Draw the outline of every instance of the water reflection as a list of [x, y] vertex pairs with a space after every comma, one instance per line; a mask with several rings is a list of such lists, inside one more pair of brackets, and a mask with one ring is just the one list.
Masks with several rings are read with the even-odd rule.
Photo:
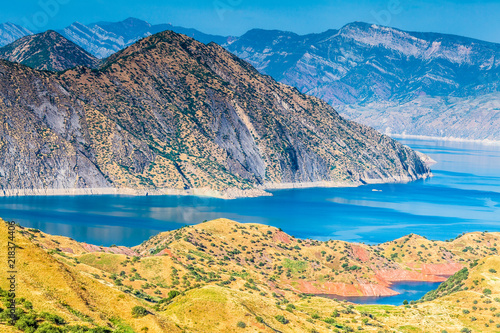
[[175, 229], [182, 226], [222, 217], [238, 221], [274, 225], [297, 237], [325, 240], [334, 239], [372, 243], [380, 243], [412, 233], [417, 233], [432, 239], [442, 240], [452, 238], [463, 232], [488, 230], [500, 232], [500, 146], [489, 146], [467, 143], [421, 140], [404, 140], [406, 144], [428, 154], [439, 163], [433, 166], [434, 178], [407, 184], [383, 184], [353, 188], [278, 190], [273, 192], [274, 196], [233, 200], [225, 200], [203, 197], [171, 196], [156, 197], [102, 196], [80, 197], [36, 197], [0, 198], [0, 216], [9, 220], [15, 220], [26, 226], [41, 229], [49, 233], [65, 235], [80, 241], [101, 245], [136, 245], [158, 232]]

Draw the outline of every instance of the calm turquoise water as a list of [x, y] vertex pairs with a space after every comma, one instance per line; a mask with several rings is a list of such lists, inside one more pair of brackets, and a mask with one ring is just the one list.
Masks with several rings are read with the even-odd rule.
[[433, 239], [442, 240], [454, 237], [463, 232], [478, 231], [500, 231], [500, 146], [427, 140], [400, 140], [405, 144], [428, 154], [439, 163], [433, 166], [434, 178], [427, 180], [404, 184], [377, 185], [350, 188], [283, 190], [273, 191], [274, 197], [253, 198], [233, 200], [178, 196], [147, 197], [109, 196], [39, 197], [0, 198], [0, 216], [5, 219], [17, 221], [24, 226], [38, 228], [49, 233], [69, 236], [77, 240], [99, 245], [136, 245], [158, 232], [221, 217], [229, 218], [242, 222], [256, 222], [280, 227], [286, 232], [300, 238], [331, 239], [372, 243], [386, 242], [413, 232]]

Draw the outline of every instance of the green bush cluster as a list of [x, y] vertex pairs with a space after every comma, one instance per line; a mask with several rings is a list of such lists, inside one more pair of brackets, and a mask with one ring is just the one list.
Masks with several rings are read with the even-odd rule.
[[422, 297], [421, 301], [431, 301], [439, 297], [443, 297], [444, 296], [449, 295], [455, 292], [460, 291], [464, 284], [464, 281], [468, 278], [469, 272], [467, 268], [463, 268], [463, 269], [456, 273], [438, 287], [438, 289], [430, 291]]

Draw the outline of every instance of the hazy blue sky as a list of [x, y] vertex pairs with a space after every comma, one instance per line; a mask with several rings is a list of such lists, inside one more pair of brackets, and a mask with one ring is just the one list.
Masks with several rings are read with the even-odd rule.
[[500, 0], [427, 0], [423, 1], [405, 0], [364, 0], [358, 1], [326, 0], [169, 0], [21, 0], [4, 3], [0, 12], [0, 22], [11, 22], [43, 30], [61, 28], [75, 21], [88, 23], [105, 20], [116, 21], [131, 17], [136, 17], [152, 23], [166, 23], [199, 29], [203, 32], [226, 35], [239, 35], [252, 28], [276, 29], [293, 31], [302, 34], [338, 28], [349, 22], [358, 21], [371, 22], [414, 31], [430, 31], [457, 34], [500, 43]]

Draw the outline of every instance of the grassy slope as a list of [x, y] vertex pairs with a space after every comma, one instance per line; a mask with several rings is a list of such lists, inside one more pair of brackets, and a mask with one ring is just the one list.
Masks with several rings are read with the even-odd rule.
[[[133, 319], [131, 313], [132, 307], [143, 304], [141, 300], [126, 294], [95, 279], [83, 272], [55, 258], [37, 246], [21, 235], [16, 234], [16, 243], [19, 248], [17, 252], [18, 272], [17, 278], [18, 284], [17, 293], [18, 297], [23, 297], [31, 301], [35, 310], [40, 312], [47, 311], [62, 316], [69, 324], [78, 324], [89, 325], [88, 321], [83, 320], [69, 311], [62, 303], [69, 305], [69, 307], [90, 318], [92, 322], [98, 325], [107, 326], [111, 318], [118, 317], [138, 331], [143, 327], [148, 327], [150, 332], [179, 331], [161, 315], [147, 317], [140, 319]], [[0, 232], [2, 240], [0, 253], [1, 271], [6, 271], [6, 247], [7, 229], [4, 223], [0, 223]], [[0, 281], [0, 287], [6, 290], [8, 286], [6, 281], [3, 277]]]
[[[500, 306], [494, 299], [500, 296], [499, 275], [489, 269], [500, 268], [500, 258], [494, 255], [498, 233], [478, 233], [465, 235], [451, 242], [432, 242], [417, 236], [406, 237], [395, 242], [374, 246], [336, 241], [324, 242], [296, 239], [268, 226], [236, 223], [228, 220], [217, 220], [160, 234], [132, 249], [120, 247], [104, 248], [89, 246], [64, 237], [48, 235], [31, 229], [20, 229], [24, 235], [18, 234], [19, 290], [19, 296], [31, 300], [36, 311], [47, 311], [60, 315], [69, 323], [89, 325], [60, 305], [60, 300], [93, 319], [96, 325], [112, 325], [110, 319], [116, 316], [139, 332], [144, 327], [148, 327], [150, 332], [170, 332], [181, 331], [178, 327], [188, 332], [271, 332], [275, 330], [285, 332], [317, 332], [356, 330], [360, 327], [367, 331], [430, 332], [458, 332], [464, 327], [470, 327], [473, 331], [494, 332], [499, 321], [494, 315], [500, 311], [491, 308]], [[409, 308], [386, 306], [351, 306], [347, 303], [301, 294], [303, 285], [319, 289], [339, 284], [346, 290], [363, 282], [376, 284], [375, 271], [379, 269], [411, 269], [420, 270], [422, 265], [440, 264], [444, 257], [469, 265], [479, 258], [478, 265], [472, 268], [460, 291]], [[131, 317], [131, 308], [136, 305], [145, 306], [152, 314], [140, 319]], [[393, 247], [406, 255], [390, 260]], [[413, 246], [426, 252], [412, 258]], [[182, 293], [173, 299], [167, 298], [172, 289]], [[290, 321], [283, 325], [275, 318], [280, 315]], [[6, 238], [6, 229], [3, 222], [0, 227], [2, 238]], [[0, 261], [5, 264], [5, 249], [2, 247]], [[481, 297], [484, 289], [490, 289], [493, 294]], [[465, 252], [459, 249], [468, 246], [473, 249]], [[237, 327], [238, 322], [245, 322], [245, 328]], [[0, 287], [6, 289], [6, 283], [2, 278]], [[0, 331], [8, 331], [7, 327], [0, 324]]]

